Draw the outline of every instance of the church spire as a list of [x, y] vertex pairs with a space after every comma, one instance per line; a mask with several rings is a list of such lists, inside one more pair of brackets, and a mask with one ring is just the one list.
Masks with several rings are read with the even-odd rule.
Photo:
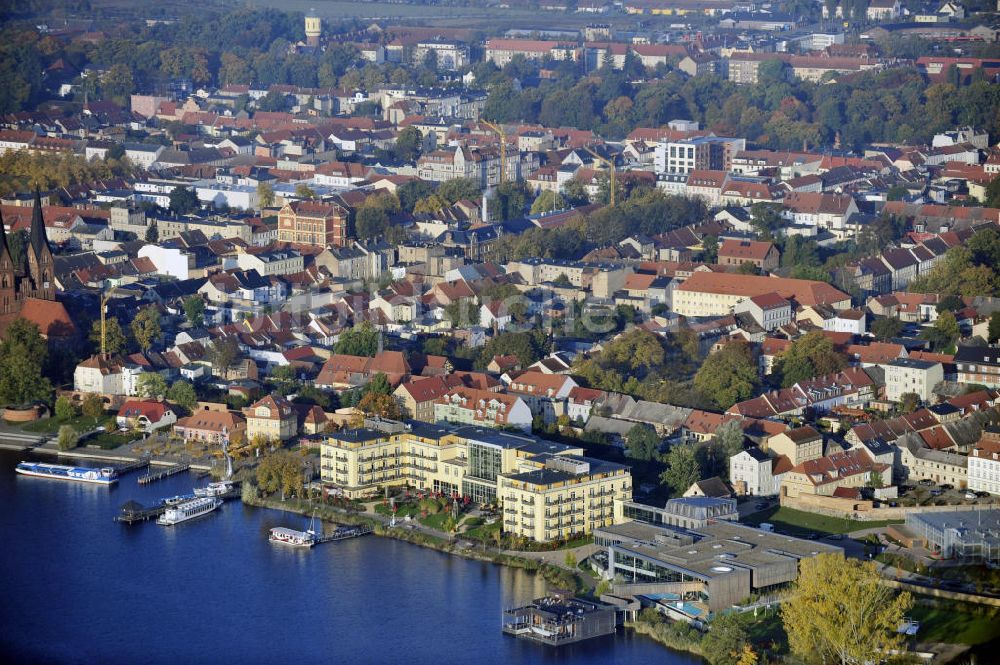
[[33, 252], [36, 257], [40, 257], [43, 250], [48, 249], [48, 244], [42, 210], [40, 191], [36, 186], [34, 207], [30, 229], [30, 245]]

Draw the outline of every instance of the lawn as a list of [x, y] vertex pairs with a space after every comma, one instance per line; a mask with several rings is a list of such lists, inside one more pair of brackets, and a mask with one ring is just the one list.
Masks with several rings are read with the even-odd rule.
[[440, 512], [442, 513], [433, 514], [419, 519], [420, 523], [426, 526], [443, 532], [446, 531], [445, 524], [451, 517], [450, 512]]
[[833, 517], [782, 507], [777, 506], [749, 515], [743, 521], [747, 524], [755, 526], [765, 522], [773, 524], [776, 530], [784, 531], [792, 535], [804, 535], [809, 533], [832, 534], [842, 534], [861, 529], [879, 527], [902, 522], [901, 520], [895, 521], [860, 521]]
[[499, 531], [502, 525], [499, 519], [491, 524], [484, 524], [468, 529], [463, 535], [471, 539], [493, 543], [495, 536], [493, 534]]
[[1000, 618], [996, 610], [980, 606], [972, 606], [957, 602], [923, 599], [919, 599], [908, 615], [922, 624], [917, 636], [920, 641], [941, 642], [973, 645], [985, 643], [1000, 638]]
[[81, 416], [77, 416], [71, 419], [61, 420], [53, 417], [41, 419], [30, 423], [22, 427], [23, 431], [42, 434], [56, 434], [62, 425], [70, 425], [78, 432], [83, 432], [93, 430], [97, 425], [102, 424], [109, 429], [113, 429], [117, 427], [114, 417], [105, 416], [95, 421], [94, 419]]

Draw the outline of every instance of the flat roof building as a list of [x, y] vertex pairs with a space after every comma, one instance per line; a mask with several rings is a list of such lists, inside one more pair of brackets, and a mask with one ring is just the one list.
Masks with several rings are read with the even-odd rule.
[[908, 513], [905, 520], [906, 529], [924, 541], [926, 548], [943, 558], [989, 563], [1000, 563], [1000, 510], [993, 509], [983, 510], [961, 510], [942, 512]]

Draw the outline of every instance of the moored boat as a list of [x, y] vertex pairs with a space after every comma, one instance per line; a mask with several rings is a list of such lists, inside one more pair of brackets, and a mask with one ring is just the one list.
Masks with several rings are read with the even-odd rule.
[[284, 527], [275, 527], [270, 530], [269, 537], [270, 542], [288, 545], [296, 547], [312, 547], [316, 541], [316, 534], [312, 531], [299, 531]]
[[16, 472], [23, 475], [30, 476], [95, 484], [110, 485], [118, 481], [116, 470], [110, 467], [100, 468], [78, 467], [43, 463], [27, 462], [21, 461], [16, 468]]
[[213, 511], [223, 504], [223, 500], [216, 497], [203, 497], [188, 500], [169, 506], [157, 520], [157, 523], [163, 525], [173, 525], [199, 517]]
[[193, 489], [195, 496], [202, 497], [206, 497], [223, 496], [229, 493], [233, 488], [233, 483], [229, 481], [218, 481], [209, 483], [207, 486]]

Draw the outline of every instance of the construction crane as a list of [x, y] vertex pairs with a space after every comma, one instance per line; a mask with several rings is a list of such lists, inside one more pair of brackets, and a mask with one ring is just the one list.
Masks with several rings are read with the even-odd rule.
[[101, 356], [107, 356], [106, 345], [106, 335], [107, 331], [106, 324], [106, 306], [116, 288], [113, 288], [106, 292], [102, 292], [100, 296], [100, 337]]
[[507, 169], [506, 133], [501, 125], [484, 120], [480, 122], [497, 133], [500, 139], [500, 155], [501, 169], [498, 182], [503, 183], [506, 181]]
[[584, 146], [584, 149], [596, 159], [610, 168], [610, 179], [609, 183], [610, 187], [610, 194], [609, 199], [611, 208], [616, 205], [616, 167], [613, 159], [607, 159], [596, 152], [588, 146]]

